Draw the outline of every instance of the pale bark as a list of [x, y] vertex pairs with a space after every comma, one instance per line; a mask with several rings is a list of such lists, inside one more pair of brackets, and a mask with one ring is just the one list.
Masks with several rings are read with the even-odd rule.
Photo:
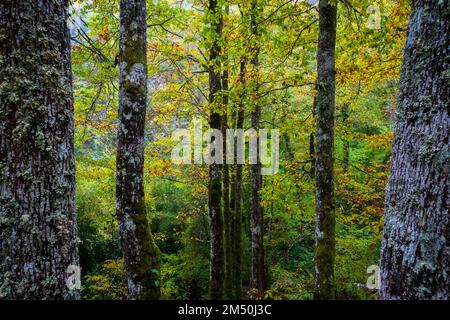
[[146, 22], [146, 5], [145, 0], [120, 0], [120, 7], [119, 78], [119, 111], [116, 174], [116, 210], [122, 247], [128, 278], [129, 299], [158, 299], [160, 295], [160, 288], [159, 251], [154, 242], [150, 231], [145, 208], [143, 169], [144, 165], [144, 137], [147, 100], [147, 62], [146, 53], [147, 45]]

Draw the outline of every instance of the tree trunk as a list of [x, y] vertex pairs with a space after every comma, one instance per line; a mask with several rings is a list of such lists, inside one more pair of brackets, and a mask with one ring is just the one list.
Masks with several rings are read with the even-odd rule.
[[413, 2], [404, 54], [404, 58], [399, 85], [399, 97], [391, 169], [386, 198], [384, 231], [381, 260], [381, 278], [380, 299], [450, 299], [450, 233], [448, 161], [450, 124], [449, 115], [449, 101], [450, 91], [449, 80], [450, 14], [448, 9], [449, 1], [422, 0]]
[[[224, 244], [225, 242], [224, 250], [225, 266], [224, 297], [228, 299], [233, 299], [233, 283], [232, 285], [233, 277], [233, 242], [232, 244], [233, 213], [230, 204], [230, 165], [226, 163], [227, 142], [227, 129], [229, 129], [228, 121], [229, 89], [229, 75], [228, 56], [224, 53], [223, 59], [222, 86], [222, 99], [223, 113], [222, 124], [223, 146], [223, 157], [224, 161], [223, 170], [223, 206], [224, 228]], [[229, 7], [225, 6], [225, 14], [229, 16]]]
[[342, 161], [343, 167], [343, 172], [347, 174], [350, 161], [350, 143], [348, 127], [349, 110], [349, 106], [345, 103], [342, 108], [342, 124], [344, 128], [343, 137], [343, 157]]
[[[238, 163], [237, 151], [238, 151], [236, 143], [234, 146], [234, 171], [233, 180], [231, 184], [232, 189], [231, 191], [230, 204], [232, 208], [233, 215], [232, 226], [232, 248], [233, 252], [232, 256], [233, 260], [232, 280], [233, 290], [233, 299], [238, 300], [242, 298], [242, 276], [241, 271], [242, 249], [242, 179], [243, 165]], [[240, 65], [240, 71], [239, 80], [242, 87], [241, 91], [239, 94], [239, 103], [236, 112], [236, 130], [243, 129], [244, 121], [244, 91], [246, 71], [246, 59], [243, 59]]]
[[316, 192], [316, 218], [315, 283], [314, 299], [334, 299], [335, 295], [334, 284], [335, 229], [335, 221], [333, 197], [334, 189], [333, 183], [334, 177], [334, 161], [333, 157], [334, 137], [335, 78], [335, 53], [337, 18], [337, 5], [325, 0], [319, 0], [319, 38], [317, 59], [318, 69], [318, 89], [316, 110], [317, 114], [316, 123], [316, 162], [315, 166]]
[[76, 286], [71, 286], [69, 267], [78, 265], [77, 235], [74, 202], [75, 185], [73, 135], [74, 131], [73, 114], [72, 77], [70, 61], [70, 39], [67, 23], [69, 1], [25, 0], [21, 1], [3, 0], [0, 4], [0, 298], [15, 299], [79, 299], [79, 291]]
[[310, 175], [311, 177], [315, 177], [315, 156], [316, 158], [315, 149], [315, 133], [313, 132], [310, 133], [309, 144], [309, 153], [311, 164]]
[[146, 50], [147, 46], [146, 23], [146, 5], [145, 0], [120, 0], [119, 79], [119, 116], [118, 127], [116, 189], [116, 210], [122, 247], [128, 278], [129, 299], [158, 299], [160, 295], [159, 270], [159, 251], [152, 238], [147, 220], [144, 195], [143, 167], [144, 163], [144, 136], [147, 100], [147, 67]]
[[[264, 235], [263, 209], [261, 205], [261, 199], [260, 192], [262, 188], [263, 181], [261, 173], [259, 142], [257, 148], [258, 159], [257, 164], [251, 165], [250, 172], [250, 179], [252, 200], [251, 209], [251, 238], [252, 254], [251, 277], [251, 287], [258, 291], [258, 296], [263, 296], [266, 286], [266, 279], [264, 251], [264, 245], [263, 241]], [[259, 66], [259, 39], [257, 18], [260, 13], [260, 9], [254, 0], [251, 6], [251, 33], [253, 37], [252, 58], [251, 63], [253, 68], [257, 73]], [[258, 90], [258, 79], [254, 79], [254, 86], [252, 94], [253, 98], [252, 104], [251, 120], [252, 128], [258, 132], [261, 114], [261, 108], [257, 100]]]
[[[210, 234], [211, 238], [210, 243], [210, 272], [209, 295], [210, 299], [215, 300], [223, 298], [224, 267], [224, 235], [222, 210], [221, 206], [222, 190], [222, 165], [217, 163], [212, 163], [209, 167], [209, 199], [208, 203], [210, 226]], [[221, 50], [220, 43], [220, 38], [222, 34], [223, 21], [221, 9], [218, 5], [217, 0], [210, 0], [209, 3], [208, 13], [212, 32], [212, 44], [209, 59], [210, 63], [209, 74], [209, 82], [210, 90], [209, 94], [210, 112], [210, 125], [211, 129], [221, 130], [222, 118], [219, 107], [222, 102], [220, 99], [221, 85], [220, 62], [220, 54]]]
[[[229, 165], [225, 163], [223, 166], [223, 208], [225, 243], [225, 272], [224, 295], [226, 298], [231, 299], [233, 295], [233, 287], [232, 283], [233, 279], [233, 263], [232, 226], [232, 211], [230, 207], [230, 178]], [[223, 150], [223, 156], [226, 160], [226, 150], [227, 138], [226, 132], [228, 128], [228, 117], [227, 113], [229, 101], [228, 88], [228, 70], [226, 65], [222, 77], [223, 104], [224, 112], [222, 120]]]

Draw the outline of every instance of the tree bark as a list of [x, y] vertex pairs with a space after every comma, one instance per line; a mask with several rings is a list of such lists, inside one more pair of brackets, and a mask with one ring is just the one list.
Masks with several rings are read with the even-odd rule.
[[[231, 188], [230, 205], [232, 208], [233, 215], [232, 226], [232, 248], [233, 252], [232, 256], [233, 260], [232, 280], [233, 290], [233, 299], [238, 300], [242, 298], [242, 276], [241, 271], [242, 249], [242, 179], [243, 165], [238, 163], [237, 151], [238, 151], [236, 143], [234, 146], [234, 172], [233, 179], [231, 183]], [[236, 112], [236, 130], [243, 129], [244, 121], [244, 91], [246, 72], [246, 59], [241, 60], [239, 80], [242, 87], [239, 96], [239, 101]]]
[[70, 39], [67, 23], [69, 1], [25, 0], [21, 1], [3, 0], [0, 4], [0, 298], [15, 299], [79, 299], [79, 290], [75, 287], [66, 286], [71, 274], [66, 274], [68, 267], [78, 265], [77, 235], [74, 202], [75, 186], [73, 137], [74, 131], [73, 113], [72, 76], [70, 61]]
[[[264, 228], [263, 209], [261, 205], [261, 199], [260, 192], [262, 188], [263, 182], [261, 171], [260, 152], [258, 142], [257, 147], [258, 160], [256, 164], [251, 165], [250, 172], [251, 196], [252, 194], [251, 209], [251, 240], [252, 254], [251, 277], [251, 287], [258, 291], [258, 296], [262, 297], [266, 289], [266, 276], [264, 250]], [[259, 39], [257, 18], [260, 13], [260, 9], [256, 1], [253, 1], [251, 7], [251, 33], [253, 37], [252, 57], [251, 62], [253, 70], [257, 72], [259, 67]], [[253, 100], [252, 102], [251, 123], [254, 130], [258, 131], [260, 123], [261, 112], [261, 108], [257, 100], [258, 90], [258, 79], [254, 79], [254, 86], [252, 94]]]
[[316, 110], [317, 114], [316, 123], [316, 160], [315, 169], [316, 191], [316, 216], [315, 283], [314, 299], [334, 299], [335, 295], [334, 284], [335, 229], [335, 221], [333, 197], [334, 189], [333, 183], [334, 177], [334, 161], [333, 157], [334, 137], [335, 78], [335, 57], [337, 14], [337, 4], [331, 3], [327, 0], [319, 0], [319, 38], [317, 58], [318, 70], [318, 89]]
[[311, 177], [315, 177], [315, 156], [316, 158], [315, 149], [315, 133], [313, 132], [310, 133], [309, 144], [309, 153], [311, 164], [310, 175]]
[[119, 113], [117, 151], [116, 194], [116, 210], [123, 253], [127, 271], [128, 281], [129, 299], [156, 299], [160, 298], [159, 267], [159, 251], [154, 243], [147, 220], [144, 195], [143, 169], [144, 165], [144, 137], [147, 100], [147, 62], [146, 53], [147, 45], [146, 22], [146, 5], [145, 0], [120, 0], [119, 79]]
[[[224, 256], [224, 231], [223, 214], [221, 205], [222, 191], [222, 165], [217, 163], [212, 163], [209, 167], [209, 198], [208, 203], [210, 227], [210, 271], [209, 294], [211, 300], [223, 299], [224, 265], [225, 261]], [[221, 110], [219, 110], [222, 103], [220, 99], [221, 87], [220, 58], [220, 54], [221, 50], [220, 41], [222, 34], [223, 21], [221, 9], [218, 5], [217, 0], [210, 0], [208, 9], [209, 21], [212, 33], [212, 42], [209, 59], [210, 64], [209, 71], [209, 91], [210, 117], [209, 122], [211, 129], [221, 130], [222, 122]]]
[[[230, 205], [230, 171], [229, 169], [230, 165], [224, 163], [223, 168], [223, 209], [225, 242], [225, 273], [224, 296], [230, 300], [233, 296], [233, 283], [232, 285], [233, 277], [233, 246], [232, 242], [233, 222], [232, 211]], [[222, 76], [222, 92], [223, 90], [222, 100], [224, 111], [222, 122], [223, 148], [223, 158], [226, 159], [226, 154], [227, 136], [226, 132], [228, 128], [228, 117], [227, 113], [229, 101], [228, 88], [228, 78], [229, 76], [228, 67], [224, 65], [225, 69]]]
[[381, 259], [381, 278], [380, 299], [450, 299], [450, 233], [448, 161], [450, 124], [449, 115], [449, 101], [450, 91], [449, 80], [450, 14], [448, 9], [449, 1], [420, 0], [413, 1], [399, 84], [399, 96], [390, 176], [386, 196], [384, 232]]
[[350, 161], [350, 143], [348, 127], [349, 110], [349, 106], [345, 103], [342, 108], [342, 114], [341, 112], [342, 120], [342, 124], [344, 128], [343, 137], [343, 162], [342, 160], [343, 168], [343, 172], [347, 174]]

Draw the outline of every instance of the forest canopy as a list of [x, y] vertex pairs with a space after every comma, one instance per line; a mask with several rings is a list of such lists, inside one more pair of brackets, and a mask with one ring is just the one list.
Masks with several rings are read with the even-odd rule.
[[[261, 20], [260, 61], [259, 70], [248, 70], [245, 85], [240, 82], [240, 63], [250, 37], [248, 13], [250, 2], [229, 3], [228, 14], [224, 15], [221, 49], [229, 71], [229, 114], [235, 109], [242, 91], [258, 76], [260, 84], [261, 127], [280, 130], [280, 173], [266, 177], [261, 192], [261, 201], [265, 210], [267, 266], [272, 285], [265, 295], [271, 298], [307, 299], [312, 297], [314, 270], [314, 180], [309, 141], [315, 130], [314, 107], [318, 26], [317, 11], [307, 1], [265, 1]], [[147, 210], [155, 240], [162, 253], [162, 293], [167, 298], [201, 299], [207, 295], [209, 262], [208, 201], [208, 165], [173, 165], [170, 158], [171, 134], [175, 128], [189, 128], [191, 120], [196, 117], [208, 121], [208, 40], [213, 37], [205, 25], [205, 3], [159, 1], [148, 5], [148, 38], [149, 94], [151, 101], [147, 116], [145, 179]], [[361, 1], [357, 7], [340, 5], [337, 36], [336, 155], [336, 182], [337, 247], [336, 276], [338, 295], [342, 298], [371, 298], [375, 293], [364, 289], [368, 276], [367, 267], [378, 263], [384, 196], [393, 131], [392, 120], [409, 8], [404, 1], [382, 1], [380, 5], [379, 28], [369, 27], [371, 1]], [[118, 244], [114, 200], [115, 174], [115, 133], [117, 117], [117, 69], [115, 62], [118, 50], [118, 5], [109, 1], [86, 2], [82, 1], [73, 16], [75, 32], [72, 56], [74, 75], [76, 122], [77, 182], [78, 220], [81, 238], [80, 257], [85, 269], [86, 298], [113, 298], [126, 296], [126, 282], [115, 283], [123, 273]], [[243, 286], [249, 288], [250, 262], [250, 192], [248, 167], [243, 170]], [[245, 127], [250, 127], [249, 118], [252, 106], [245, 102]]]

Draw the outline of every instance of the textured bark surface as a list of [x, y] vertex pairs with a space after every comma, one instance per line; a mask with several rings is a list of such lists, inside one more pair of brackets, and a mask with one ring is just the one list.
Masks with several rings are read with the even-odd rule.
[[[263, 177], [261, 173], [259, 142], [257, 148], [258, 159], [257, 164], [251, 165], [250, 171], [251, 201], [251, 243], [252, 253], [251, 276], [251, 287], [258, 290], [258, 295], [261, 297], [266, 289], [266, 277], [264, 251], [264, 228], [263, 209], [261, 205], [261, 198], [260, 193], [263, 183]], [[253, 1], [251, 11], [251, 33], [253, 37], [254, 45], [252, 49], [252, 57], [251, 64], [255, 71], [259, 68], [259, 48], [258, 37], [259, 39], [257, 18], [260, 13], [260, 9], [256, 2], [257, 1]], [[253, 101], [253, 109], [251, 115], [251, 124], [253, 129], [258, 131], [260, 123], [261, 112], [261, 108], [257, 101]], [[255, 100], [258, 93], [258, 85], [256, 82], [253, 94]]]
[[15, 299], [79, 299], [79, 290], [71, 290], [66, 286], [67, 268], [71, 265], [78, 266], [77, 237], [74, 204], [75, 183], [73, 137], [74, 130], [73, 117], [73, 102], [71, 84], [70, 47], [69, 32], [67, 24], [69, 1], [55, 1], [31, 0], [15, 1], [1, 0], [0, 5], [0, 298]]
[[311, 177], [315, 177], [315, 156], [316, 158], [315, 149], [315, 133], [313, 132], [310, 133], [309, 144], [309, 153], [311, 164], [310, 175]]
[[128, 278], [129, 299], [158, 299], [160, 295], [159, 264], [159, 251], [154, 242], [149, 227], [146, 214], [144, 194], [143, 168], [144, 164], [144, 136], [147, 100], [147, 66], [146, 49], [147, 45], [146, 22], [146, 5], [145, 0], [120, 0], [120, 31], [119, 74], [119, 120], [118, 125], [116, 193], [116, 210], [122, 247]]
[[[209, 297], [214, 300], [223, 298], [224, 266], [225, 261], [224, 256], [224, 232], [223, 215], [221, 206], [222, 190], [222, 164], [213, 163], [209, 167], [209, 188], [208, 213], [210, 225], [210, 270]], [[210, 118], [209, 124], [212, 129], [221, 130], [222, 120], [220, 106], [222, 102], [220, 98], [221, 86], [220, 61], [220, 55], [221, 49], [219, 40], [222, 35], [223, 21], [221, 10], [216, 0], [210, 0], [208, 9], [209, 21], [212, 34], [212, 44], [210, 49], [209, 90]]]
[[335, 57], [337, 14], [337, 6], [326, 0], [319, 0], [319, 38], [317, 58], [318, 70], [318, 90], [316, 102], [316, 158], [315, 169], [316, 191], [316, 228], [315, 235], [316, 239], [315, 260], [315, 299], [334, 299], [335, 295], [334, 284], [335, 229], [335, 220], [333, 199], [334, 161], [333, 155], [334, 139], [335, 80]]
[[[230, 205], [230, 164], [223, 164], [223, 206], [224, 228], [224, 241], [225, 245], [224, 247], [225, 267], [224, 298], [231, 299], [233, 296], [233, 283], [232, 285], [233, 277], [233, 254], [232, 233], [234, 233], [232, 212]], [[222, 75], [222, 100], [224, 112], [222, 120], [223, 150], [223, 157], [225, 162], [226, 154], [227, 136], [226, 131], [228, 128], [228, 117], [227, 113], [229, 101], [228, 88], [228, 79], [229, 75], [226, 65]]]
[[384, 232], [381, 260], [381, 278], [380, 299], [450, 299], [450, 228], [449, 199], [449, 135], [450, 131], [449, 104], [450, 89], [449, 85], [450, 67], [449, 53], [450, 43], [450, 1], [427, 1], [413, 1], [404, 55], [404, 60], [400, 78], [398, 107], [390, 175], [386, 198]]

